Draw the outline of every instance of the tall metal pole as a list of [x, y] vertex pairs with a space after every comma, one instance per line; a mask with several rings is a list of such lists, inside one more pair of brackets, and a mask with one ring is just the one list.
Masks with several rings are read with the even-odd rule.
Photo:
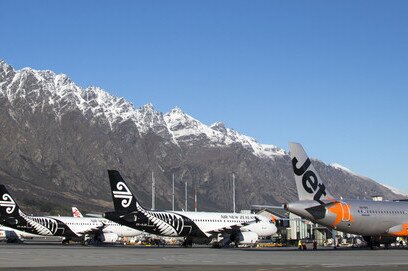
[[172, 185], [172, 211], [174, 211], [175, 205], [175, 201], [174, 203], [175, 197], [175, 189], [174, 185], [175, 181], [174, 177], [174, 173], [173, 172]]
[[234, 214], [236, 209], [235, 200], [235, 175], [234, 173], [232, 174], [233, 180], [233, 212]]
[[187, 208], [187, 195], [188, 197], [187, 192], [187, 182], [185, 182], [185, 211], [189, 210]]
[[152, 210], [155, 210], [155, 184], [154, 173], [152, 170]]
[[195, 212], [197, 212], [197, 188], [195, 188], [194, 200], [195, 202], [194, 201], [195, 208]]

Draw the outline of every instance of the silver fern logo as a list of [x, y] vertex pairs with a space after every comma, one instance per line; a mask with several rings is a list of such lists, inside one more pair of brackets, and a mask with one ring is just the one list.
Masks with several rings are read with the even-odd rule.
[[116, 187], [118, 190], [113, 191], [113, 194], [114, 198], [123, 199], [121, 202], [122, 207], [126, 208], [129, 207], [132, 201], [132, 194], [126, 184], [122, 182], [118, 182], [116, 186]]
[[8, 214], [12, 214], [14, 211], [16, 207], [16, 205], [14, 201], [10, 195], [8, 194], [3, 194], [2, 199], [2, 201], [0, 201], [0, 206], [2, 207], [6, 207], [6, 213]]
[[136, 204], [137, 210], [145, 215], [151, 223], [155, 224], [154, 225], [161, 235], [170, 236], [176, 236], [180, 235], [183, 230], [184, 226], [184, 221], [182, 217], [176, 214], [167, 212], [156, 212], [148, 211], [144, 209], [137, 203]]
[[30, 227], [34, 229], [37, 234], [42, 235], [50, 236], [55, 235], [58, 229], [58, 222], [55, 220], [51, 218], [45, 217], [33, 217], [25, 215], [21, 210], [19, 210], [19, 214], [23, 217]]

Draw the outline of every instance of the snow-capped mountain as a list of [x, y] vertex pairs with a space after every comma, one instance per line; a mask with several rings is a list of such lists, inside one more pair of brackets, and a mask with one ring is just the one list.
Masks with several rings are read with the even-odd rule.
[[241, 134], [234, 130], [226, 127], [223, 123], [219, 122], [209, 126], [204, 124], [183, 112], [180, 108], [176, 107], [164, 115], [154, 109], [153, 104], [147, 104], [139, 108], [134, 107], [131, 103], [121, 98], [116, 97], [97, 87], [82, 88], [78, 86], [64, 74], [56, 74], [49, 70], [39, 71], [28, 68], [16, 71], [2, 60], [0, 64], [3, 70], [2, 75], [1, 93], [13, 104], [17, 105], [23, 101], [30, 107], [32, 112], [43, 109], [45, 105], [51, 107], [57, 118], [68, 111], [78, 110], [89, 119], [94, 118], [101, 122], [107, 124], [112, 131], [123, 122], [132, 121], [137, 127], [140, 136], [151, 131], [165, 137], [173, 139], [176, 144], [181, 143], [193, 144], [200, 137], [205, 143], [217, 146], [222, 146], [234, 144], [240, 144], [258, 156], [263, 157], [268, 157], [285, 154], [284, 150], [272, 145], [259, 144], [255, 139]]
[[[289, 155], [284, 150], [272, 145], [265, 145], [218, 122], [210, 126], [202, 123], [176, 107], [165, 114], [158, 112], [150, 103], [139, 108], [124, 99], [116, 97], [97, 87], [80, 88], [68, 76], [50, 71], [40, 71], [29, 68], [15, 70], [4, 61], [0, 61], [0, 123], [1, 127], [0, 150], [0, 178], [13, 190], [29, 201], [26, 205], [41, 206], [51, 203], [53, 209], [62, 202], [96, 210], [105, 210], [111, 203], [106, 169], [120, 169], [145, 204], [149, 206], [151, 172], [155, 171], [157, 200], [159, 207], [165, 208], [169, 205], [171, 177], [174, 172], [177, 182], [176, 191], [179, 205], [183, 204], [184, 181], [199, 190], [199, 202], [204, 202], [201, 209], [228, 210], [231, 205], [231, 173], [235, 173], [237, 177], [237, 202], [239, 208], [248, 208], [253, 204], [285, 202], [297, 198]], [[366, 178], [361, 177], [337, 166], [328, 166], [319, 161], [314, 161], [322, 176], [337, 193], [352, 197], [367, 193], [381, 194], [390, 199], [395, 196], [390, 190]]]

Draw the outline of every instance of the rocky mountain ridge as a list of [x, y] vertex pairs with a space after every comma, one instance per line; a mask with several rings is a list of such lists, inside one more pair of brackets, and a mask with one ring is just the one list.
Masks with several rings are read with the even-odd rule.
[[[39, 71], [29, 68], [15, 70], [4, 61], [0, 61], [0, 124], [2, 134], [0, 144], [0, 178], [34, 211], [52, 209], [57, 205], [62, 209], [74, 204], [87, 210], [102, 211], [111, 208], [110, 195], [106, 169], [119, 169], [144, 204], [150, 206], [151, 171], [155, 172], [157, 204], [158, 208], [170, 208], [171, 175], [176, 177], [177, 208], [184, 208], [184, 182], [188, 183], [190, 190], [198, 189], [199, 209], [210, 210], [230, 210], [232, 205], [231, 176], [233, 171], [237, 177], [237, 207], [247, 209], [252, 204], [268, 204], [288, 201], [297, 198], [288, 154], [277, 146], [261, 144], [252, 138], [227, 127], [221, 122], [208, 126], [190, 116], [177, 107], [164, 114], [155, 110], [151, 104], [137, 108], [123, 98], [116, 97], [97, 87], [81, 88], [65, 75], [47, 71]], [[330, 189], [345, 197], [368, 197], [373, 194], [380, 194], [387, 198], [398, 197], [391, 190], [371, 180], [338, 167], [330, 166], [316, 160], [314, 164]], [[189, 192], [189, 200], [191, 209], [193, 193]]]

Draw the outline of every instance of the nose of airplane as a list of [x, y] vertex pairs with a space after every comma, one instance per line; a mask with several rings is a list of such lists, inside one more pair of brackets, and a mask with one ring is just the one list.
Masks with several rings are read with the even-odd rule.
[[277, 228], [275, 224], [271, 223], [270, 231], [269, 235], [272, 235], [276, 233], [277, 232]]

